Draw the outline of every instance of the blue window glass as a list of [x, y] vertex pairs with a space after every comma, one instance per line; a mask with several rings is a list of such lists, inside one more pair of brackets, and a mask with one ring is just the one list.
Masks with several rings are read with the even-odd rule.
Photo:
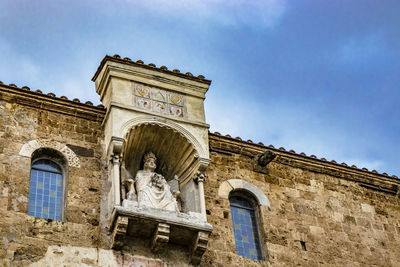
[[52, 219], [57, 220], [61, 220], [62, 216], [61, 212], [63, 191], [62, 184], [63, 177], [62, 174], [62, 170], [60, 166], [52, 161], [46, 159], [42, 159], [33, 163], [31, 169], [30, 188], [29, 197], [28, 214], [32, 216]]
[[256, 213], [254, 208], [250, 201], [245, 198], [238, 196], [233, 196], [229, 198], [230, 202], [232, 220], [234, 232], [235, 243], [236, 247], [236, 251], [239, 255], [250, 258], [254, 260], [262, 260], [262, 256], [260, 240], [258, 229]]

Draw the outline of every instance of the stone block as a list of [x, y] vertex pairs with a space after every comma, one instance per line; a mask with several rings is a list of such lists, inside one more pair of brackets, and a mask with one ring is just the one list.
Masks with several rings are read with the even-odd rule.
[[365, 203], [361, 203], [361, 209], [363, 212], [374, 213], [375, 211], [374, 207], [370, 205]]

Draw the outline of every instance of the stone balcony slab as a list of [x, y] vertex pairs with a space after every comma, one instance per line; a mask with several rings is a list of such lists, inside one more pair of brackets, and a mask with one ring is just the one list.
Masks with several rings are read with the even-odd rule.
[[137, 206], [136, 202], [124, 200], [123, 206], [115, 206], [113, 213], [111, 222], [112, 242], [111, 247], [118, 250], [127, 244], [127, 239], [133, 240], [134, 238], [147, 239], [151, 250], [158, 251], [165, 249], [167, 244], [171, 243], [183, 246], [189, 248], [191, 255], [191, 261], [194, 265], [199, 263], [203, 254], [207, 247], [208, 237], [212, 230], [212, 226], [206, 222], [202, 214], [193, 212], [189, 214], [183, 213]]

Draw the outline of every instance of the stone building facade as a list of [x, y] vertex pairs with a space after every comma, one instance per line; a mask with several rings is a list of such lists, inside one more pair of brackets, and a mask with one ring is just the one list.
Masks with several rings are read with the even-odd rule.
[[[400, 206], [399, 179], [395, 176], [328, 161], [304, 154], [209, 132], [204, 116], [203, 99], [211, 81], [154, 65], [115, 56], [105, 56], [93, 78], [103, 105], [98, 106], [32, 90], [27, 87], [0, 84], [0, 263], [4, 266], [288, 266], [400, 266]], [[49, 194], [34, 195], [32, 188], [46, 187], [46, 182], [34, 182], [34, 173], [51, 173], [63, 177], [53, 198], [61, 205], [53, 209], [47, 207], [43, 197], [51, 198], [53, 185], [49, 182]], [[243, 211], [251, 213], [250, 235], [240, 231], [247, 223], [236, 219]], [[165, 184], [140, 186], [140, 171], [152, 179], [158, 177]], [[150, 151], [154, 153], [156, 167], [146, 171], [144, 155]], [[59, 166], [59, 171], [40, 169], [54, 166]], [[241, 200], [247, 201], [248, 209], [239, 206]], [[248, 247], [254, 242], [257, 251]], [[37, 201], [40, 195], [40, 213]]]

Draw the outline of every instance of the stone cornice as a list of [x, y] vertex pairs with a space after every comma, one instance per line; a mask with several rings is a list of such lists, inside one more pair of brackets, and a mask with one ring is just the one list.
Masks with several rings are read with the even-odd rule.
[[7, 101], [12, 101], [22, 105], [43, 109], [67, 115], [99, 121], [103, 120], [106, 110], [103, 105], [95, 106], [90, 102], [82, 103], [77, 99], [69, 100], [65, 97], [56, 97], [54, 93], [44, 94], [39, 90], [32, 91], [27, 87], [19, 88], [13, 84], [9, 85], [0, 84], [0, 99]]
[[116, 55], [112, 56], [106, 55], [102, 60], [91, 81], [95, 81], [97, 77], [100, 73], [107, 61], [111, 61], [130, 65], [143, 68], [148, 69], [154, 70], [159, 72], [168, 74], [172, 75], [186, 79], [189, 79], [197, 82], [204, 83], [210, 85], [211, 81], [206, 79], [201, 75], [196, 76], [198, 77], [193, 76], [190, 72], [182, 73], [181, 74], [179, 70], [175, 69], [171, 71], [166, 68], [165, 66], [157, 67], [153, 63], [145, 64], [140, 60], [135, 61], [137, 62], [132, 61], [131, 59], [126, 57], [122, 59], [119, 55]]
[[[232, 153], [245, 155], [254, 158], [267, 150], [273, 151], [278, 156], [272, 161], [277, 163], [307, 170], [332, 176], [339, 178], [353, 181], [358, 183], [362, 186], [371, 189], [393, 194], [397, 194], [399, 192], [400, 180], [395, 176], [390, 177], [386, 174], [381, 174], [369, 171], [365, 169], [359, 169], [355, 167], [352, 167], [334, 162], [329, 162], [323, 159], [318, 159], [314, 156], [308, 156], [296, 153], [292, 151], [284, 151], [283, 148], [278, 149], [264, 146], [263, 144], [255, 144], [250, 141], [243, 141], [240, 139], [231, 138], [230, 136], [222, 136], [217, 133], [209, 133], [210, 147], [210, 152], [214, 152], [226, 154]], [[259, 171], [264, 171], [260, 169]]]
[[[218, 133], [209, 133], [210, 145], [210, 150], [220, 153], [228, 154], [233, 153], [245, 155], [253, 158], [261, 154], [266, 150], [271, 150], [279, 156], [275, 158], [274, 162], [308, 170], [315, 172], [327, 174], [336, 177], [357, 182], [364, 187], [389, 193], [396, 194], [400, 185], [400, 180], [396, 175], [390, 176], [385, 173], [380, 174], [375, 171], [370, 171], [364, 168], [360, 169], [355, 166], [349, 166], [344, 163], [339, 164], [334, 161], [329, 162], [323, 158], [319, 159], [312, 155], [308, 156], [303, 153], [297, 154], [293, 150], [287, 151], [283, 148], [276, 149], [272, 146], [265, 146], [261, 143], [255, 144], [250, 140], [244, 141], [239, 138], [233, 138], [229, 136], [222, 136]], [[69, 100], [65, 97], [56, 97], [53, 93], [45, 94], [38, 90], [33, 92], [27, 87], [19, 88], [13, 84], [9, 85], [5, 85], [0, 82], [0, 99], [32, 107], [48, 110], [62, 114], [93, 120], [102, 122], [107, 110], [101, 105], [97, 106], [93, 106], [90, 102], [82, 103], [77, 99]]]

